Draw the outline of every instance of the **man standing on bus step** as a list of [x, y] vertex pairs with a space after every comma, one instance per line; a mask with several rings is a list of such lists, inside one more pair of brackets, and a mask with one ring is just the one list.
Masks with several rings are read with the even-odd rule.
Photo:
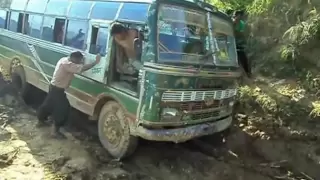
[[38, 127], [46, 125], [45, 122], [50, 115], [52, 116], [54, 121], [52, 129], [52, 133], [53, 137], [58, 138], [66, 138], [60, 131], [60, 127], [62, 127], [66, 121], [69, 115], [70, 105], [68, 100], [66, 96], [65, 90], [69, 87], [72, 80], [75, 74], [79, 74], [92, 68], [100, 62], [101, 56], [98, 54], [96, 57], [95, 62], [88, 64], [84, 64], [84, 55], [78, 51], [71, 53], [69, 57], [64, 57], [59, 60], [55, 68], [51, 82], [49, 88], [49, 92], [46, 97], [43, 103], [39, 108], [37, 113], [38, 121]]
[[118, 23], [114, 23], [112, 26], [111, 30], [111, 34], [114, 38], [114, 39], [117, 44], [118, 45], [124, 49], [126, 57], [127, 57], [129, 62], [128, 63], [124, 62], [122, 58], [116, 60], [116, 64], [117, 70], [123, 73], [132, 74], [133, 74], [137, 71], [139, 71], [142, 67], [142, 65], [140, 61], [136, 59], [136, 54], [134, 44], [134, 40], [139, 37], [138, 36], [138, 31], [135, 29], [130, 29], [123, 26], [122, 24]]
[[236, 44], [238, 59], [241, 65], [246, 73], [248, 77], [251, 77], [251, 66], [249, 61], [246, 55], [245, 50], [245, 37], [244, 33], [245, 27], [245, 23], [243, 19], [244, 13], [241, 11], [235, 11], [233, 15], [233, 20], [235, 32]]

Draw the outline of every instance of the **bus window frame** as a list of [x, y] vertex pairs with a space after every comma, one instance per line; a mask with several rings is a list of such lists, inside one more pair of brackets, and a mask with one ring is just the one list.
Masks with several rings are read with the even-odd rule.
[[[25, 12], [24, 17], [23, 32], [24, 32], [23, 34], [27, 35], [33, 38], [40, 39], [42, 39], [42, 34], [43, 24], [45, 16], [43, 14], [31, 13]], [[31, 27], [30, 24], [33, 24], [28, 21], [30, 21], [30, 15], [31, 17], [34, 16], [39, 16], [43, 19], [41, 19], [40, 27], [39, 31], [40, 29], [40, 36], [38, 37], [31, 36], [31, 33], [30, 32], [32, 31], [28, 32], [28, 34], [24, 31], [26, 30], [25, 28], [25, 24], [26, 22], [29, 22], [29, 29], [30, 30], [32, 29], [32, 25]], [[26, 21], [25, 17], [27, 16], [28, 17], [27, 21]]]
[[[162, 64], [166, 64], [168, 62], [173, 62], [171, 61], [161, 60], [160, 55], [159, 46], [158, 44], [160, 41], [159, 37], [160, 33], [159, 28], [158, 30], [158, 25], [160, 16], [159, 12], [162, 6], [167, 6], [171, 7], [170, 6], [178, 8], [183, 8], [190, 11], [198, 12], [202, 12], [206, 16], [207, 11], [201, 8], [196, 8], [189, 6], [183, 6], [179, 4], [175, 3], [159, 3], [157, 6], [158, 14], [155, 16], [157, 16], [156, 25], [156, 42], [157, 46], [155, 46], [156, 48], [156, 62]], [[198, 62], [201, 58], [201, 56], [197, 56], [199, 57], [193, 57], [194, 59], [197, 58], [197, 60]], [[181, 60], [179, 63], [183, 63]], [[209, 46], [211, 46], [210, 44]], [[192, 63], [191, 65], [193, 65]]]
[[[9, 8], [11, 12], [12, 10], [18, 12], [16, 11], [22, 12], [20, 11], [25, 11], [26, 8], [29, 0], [22, 0], [25, 1], [24, 8], [23, 9], [19, 9], [11, 6], [13, 6], [13, 4], [11, 1], [10, 8]], [[12, 1], [15, 2], [15, 0]], [[21, 0], [18, 1], [21, 2]]]
[[106, 29], [108, 33], [107, 36], [108, 37], [106, 43], [104, 50], [105, 55], [101, 54], [103, 58], [104, 56], [105, 58], [108, 54], [109, 55], [107, 51], [109, 48], [111, 36], [110, 31], [111, 26], [112, 22], [113, 21], [101, 21], [92, 20], [88, 22], [90, 23], [89, 24], [87, 40], [88, 48], [86, 49], [86, 53], [87, 52], [90, 54], [96, 55], [97, 53], [93, 54], [95, 53], [91, 52], [92, 38], [93, 32], [93, 28], [96, 28], [97, 30], [95, 45], [96, 47], [98, 44], [99, 40], [98, 38], [100, 33], [102, 33], [98, 30], [102, 29]]
[[[117, 15], [115, 19], [115, 20], [120, 21], [126, 21], [140, 23], [146, 23], [148, 19], [148, 13], [150, 9], [151, 6], [150, 3], [142, 2], [136, 2], [132, 1], [134, 2], [123, 2], [121, 6], [118, 10]], [[136, 20], [132, 18], [128, 19], [122, 18], [120, 18], [121, 13], [125, 5], [126, 4], [135, 4], [144, 5], [148, 6], [146, 12], [146, 16], [145, 21]]]
[[50, 0], [43, 0], [41, 1], [46, 1], [45, 6], [43, 10], [44, 11], [38, 11], [28, 10], [29, 4], [32, 0], [28, 0], [28, 2], [25, 8], [24, 12], [30, 14], [28, 13], [39, 14], [43, 15], [45, 12], [47, 8], [48, 4], [48, 1]]
[[4, 26], [3, 29], [8, 29], [8, 22], [10, 21], [7, 21], [11, 19], [7, 19], [10, 17], [10, 13], [9, 9], [5, 9], [7, 8], [3, 9], [0, 9], [0, 11], [2, 11], [6, 13], [5, 18]]
[[[49, 0], [47, 3], [45, 10], [44, 15], [50, 16], [54, 16], [59, 18], [62, 17], [63, 17], [67, 18], [67, 14], [68, 15], [71, 4], [72, 4], [70, 0], [65, 0], [69, 2], [68, 6], [67, 6], [65, 11], [64, 14], [54, 13], [54, 14], [50, 12], [48, 12], [48, 7], [50, 7], [50, 2], [55, 1], [57, 0]], [[62, 1], [64, 0], [60, 0]]]
[[[64, 44], [66, 32], [67, 24], [68, 19], [66, 17], [60, 16], [56, 16], [48, 15], [44, 14], [43, 17], [43, 19], [41, 27], [41, 40], [46, 41], [48, 42], [57, 44], [65, 46]], [[49, 40], [43, 39], [43, 32], [44, 26], [44, 22], [46, 18], [50, 18], [54, 20], [52, 31], [53, 35], [52, 37], [53, 39], [51, 40]], [[56, 23], [57, 19], [64, 20], [64, 32], [61, 44], [60, 42], [57, 42], [53, 40], [54, 38], [55, 34], [54, 33], [56, 27]], [[68, 45], [67, 47], [69, 47]]]
[[[111, 35], [110, 32], [112, 25], [113, 21], [105, 20], [90, 20], [89, 23], [88, 33], [88, 37], [90, 36], [90, 41], [89, 38], [87, 40], [87, 42], [91, 45], [92, 30], [93, 28], [94, 27], [98, 29], [97, 36], [98, 38], [99, 32], [99, 28], [104, 28], [108, 30], [108, 37], [106, 47], [106, 51], [109, 47]], [[90, 47], [88, 50], [87, 48], [88, 53], [93, 54], [88, 51], [90, 51]]]
[[[123, 2], [110, 1], [106, 1], [104, 2], [95, 2], [93, 6], [89, 15], [89, 19], [105, 20], [108, 21], [115, 20], [118, 16], [121, 9], [123, 5]], [[108, 19], [104, 18], [100, 19], [102, 18], [98, 18], [92, 17], [93, 12], [96, 12], [94, 11], [96, 6], [99, 4], [105, 4], [109, 3], [119, 4], [116, 10], [116, 13], [115, 13], [113, 18]]]
[[[90, 26], [90, 21], [86, 19], [70, 18], [66, 18], [65, 21], [65, 27], [64, 32], [62, 45], [72, 48], [77, 49], [81, 51], [86, 51], [88, 47], [87, 42], [88, 35]], [[72, 45], [67, 45], [66, 43], [67, 33], [70, 20], [72, 22], [76, 21], [77, 22], [83, 22], [87, 23], [87, 27], [86, 31], [84, 31], [85, 34], [83, 47], [81, 49], [70, 46]]]
[[90, 19], [90, 18], [92, 11], [93, 7], [95, 6], [96, 2], [92, 1], [84, 1], [87, 2], [91, 3], [91, 5], [88, 12], [86, 17], [84, 16], [78, 17], [80, 16], [75, 16], [71, 15], [71, 11], [74, 3], [78, 3], [82, 1], [72, 1], [69, 5], [68, 9], [67, 10], [66, 17], [70, 18], [71, 19]]
[[[13, 10], [8, 11], [10, 12], [9, 18], [8, 21], [8, 28], [6, 28], [10, 31], [17, 33], [21, 33], [23, 32], [24, 24], [24, 20], [25, 12]], [[10, 29], [11, 23], [12, 12], [13, 13], [18, 13], [17, 25], [17, 29], [13, 31], [13, 30]], [[19, 27], [19, 21], [22, 21], [21, 24], [22, 22], [21, 26], [21, 30]], [[22, 15], [22, 18], [20, 18], [20, 15]]]

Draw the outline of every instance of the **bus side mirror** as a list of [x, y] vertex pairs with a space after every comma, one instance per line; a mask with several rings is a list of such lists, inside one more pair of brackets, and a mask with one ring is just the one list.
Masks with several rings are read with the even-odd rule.
[[134, 41], [134, 47], [136, 58], [137, 60], [141, 60], [142, 52], [142, 40], [139, 38], [135, 38]]

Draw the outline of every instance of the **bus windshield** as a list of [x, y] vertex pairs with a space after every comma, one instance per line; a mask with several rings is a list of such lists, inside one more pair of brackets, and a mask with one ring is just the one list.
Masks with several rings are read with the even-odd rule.
[[237, 61], [236, 48], [234, 34], [233, 27], [231, 23], [227, 21], [212, 14], [210, 17], [211, 21], [212, 29], [213, 41], [215, 49], [217, 53], [215, 53], [215, 62], [214, 60], [215, 65], [233, 66], [237, 66]]
[[[202, 57], [213, 50], [210, 49], [208, 25], [207, 17], [205, 12], [197, 11], [182, 7], [170, 5], [162, 5], [159, 10], [158, 23], [158, 47], [159, 57], [158, 59], [160, 63], [172, 63], [195, 64], [201, 64], [204, 60]], [[212, 56], [208, 56], [205, 61], [209, 63], [213, 64], [213, 60]]]

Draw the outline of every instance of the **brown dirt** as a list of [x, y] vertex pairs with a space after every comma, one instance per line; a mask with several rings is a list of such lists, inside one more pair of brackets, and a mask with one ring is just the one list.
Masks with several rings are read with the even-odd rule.
[[[114, 161], [100, 145], [95, 135], [96, 129], [94, 124], [83, 120], [85, 116], [74, 110], [69, 124], [65, 130], [68, 140], [54, 140], [49, 135], [49, 128], [37, 128], [34, 113], [27, 112], [16, 101], [14, 96], [7, 95], [1, 98], [0, 113], [0, 179], [10, 180], [16, 179], [20, 180], [27, 179], [73, 179], [77, 180], [86, 179], [129, 179], [150, 180], [154, 179], [179, 180], [261, 180], [281, 179], [294, 180], [302, 179], [313, 180], [320, 179], [320, 144], [318, 138], [308, 139], [291, 139], [286, 136], [268, 139], [263, 136], [255, 136], [243, 130], [236, 125], [232, 128], [231, 133], [226, 139], [226, 143], [218, 144], [214, 141], [218, 138], [213, 136], [182, 144], [160, 143], [142, 141], [140, 146], [132, 157], [122, 162]], [[258, 118], [253, 116], [238, 115], [239, 122], [247, 121], [251, 118]], [[5, 86], [3, 80], [0, 89]], [[247, 130], [251, 125], [246, 125]], [[92, 127], [84, 130], [84, 127]]]

